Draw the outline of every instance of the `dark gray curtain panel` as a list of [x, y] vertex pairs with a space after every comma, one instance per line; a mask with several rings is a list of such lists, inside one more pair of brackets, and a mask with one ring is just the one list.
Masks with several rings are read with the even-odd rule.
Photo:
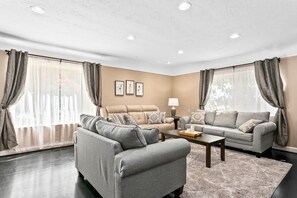
[[85, 62], [83, 64], [83, 69], [85, 82], [87, 91], [93, 104], [97, 106], [96, 115], [100, 115], [100, 108], [102, 104], [102, 91], [101, 66], [100, 64]]
[[213, 82], [214, 70], [212, 69], [208, 70], [201, 70], [200, 73], [199, 93], [199, 104], [200, 104], [199, 108], [203, 110], [205, 106], [206, 105], [210, 95], [212, 83]]
[[6, 79], [3, 98], [2, 97], [0, 112], [0, 151], [3, 150], [10, 149], [18, 145], [17, 143], [15, 130], [12, 121], [11, 116], [8, 108], [18, 102], [19, 98], [22, 96], [25, 84], [27, 71], [28, 53], [14, 50], [10, 50], [9, 57], [7, 68]]
[[288, 139], [288, 129], [286, 113], [285, 106], [283, 88], [283, 83], [280, 74], [279, 65], [279, 61], [277, 57], [271, 59], [267, 59], [263, 61], [258, 61], [254, 62], [255, 70], [255, 74], [258, 87], [263, 98], [272, 106], [278, 108], [278, 110], [275, 115], [278, 127], [276, 137], [276, 143], [282, 146], [287, 145]]

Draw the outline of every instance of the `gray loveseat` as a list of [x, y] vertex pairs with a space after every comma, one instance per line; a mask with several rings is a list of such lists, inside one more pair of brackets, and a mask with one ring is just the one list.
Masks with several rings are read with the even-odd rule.
[[[262, 152], [272, 147], [274, 133], [276, 129], [276, 124], [269, 121], [270, 112], [258, 112], [254, 113], [233, 111], [227, 112], [205, 111], [205, 124], [190, 124], [191, 116], [184, 116], [179, 119], [179, 124], [180, 128], [184, 130], [193, 126], [196, 131], [200, 131], [204, 133], [214, 135], [226, 137], [225, 144], [228, 146], [250, 151], [256, 152], [258, 157], [260, 157]], [[252, 131], [253, 132], [245, 133], [238, 129], [242, 124], [246, 122], [251, 119], [263, 120], [263, 123], [257, 125]]]
[[183, 186], [186, 182], [186, 157], [190, 151], [190, 144], [185, 140], [179, 139], [163, 142], [159, 142], [158, 137], [159, 132], [158, 129], [142, 129], [134, 125], [118, 125], [102, 121], [100, 117], [93, 117], [84, 115], [81, 122], [82, 127], [77, 130], [74, 134], [75, 165], [81, 177], [85, 178], [99, 193], [103, 198], [151, 198], [162, 197], [172, 192], [178, 195], [182, 193]]

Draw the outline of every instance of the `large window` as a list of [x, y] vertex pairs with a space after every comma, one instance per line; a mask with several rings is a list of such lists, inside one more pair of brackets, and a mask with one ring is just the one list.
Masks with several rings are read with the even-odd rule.
[[270, 111], [273, 116], [276, 111], [276, 109], [270, 106], [262, 97], [257, 86], [255, 76], [254, 65], [248, 65], [246, 66], [236, 67], [232, 67], [228, 68], [215, 70], [213, 82], [211, 89], [210, 97], [205, 108], [205, 109], [210, 110], [226, 111], [227, 110], [234, 110], [246, 112], [251, 112]]
[[72, 142], [72, 135], [76, 128], [79, 121], [79, 117], [81, 113], [95, 114], [96, 110], [94, 105], [91, 102], [86, 92], [83, 76], [82, 64], [59, 61], [58, 60], [29, 57], [27, 76], [24, 94], [18, 103], [11, 108], [18, 140], [20, 147], [36, 146], [40, 148], [54, 145], [58, 143], [68, 142]]

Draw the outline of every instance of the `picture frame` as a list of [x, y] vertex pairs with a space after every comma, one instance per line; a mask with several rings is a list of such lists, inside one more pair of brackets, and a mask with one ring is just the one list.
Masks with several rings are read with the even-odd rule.
[[144, 95], [144, 84], [141, 82], [136, 82], [135, 89], [136, 96], [141, 97]]
[[115, 96], [124, 96], [124, 81], [116, 80], [115, 83]]
[[126, 95], [134, 95], [134, 80], [126, 80]]

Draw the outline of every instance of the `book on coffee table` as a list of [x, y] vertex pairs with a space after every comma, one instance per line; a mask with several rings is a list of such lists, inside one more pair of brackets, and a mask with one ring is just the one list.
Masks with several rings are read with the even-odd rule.
[[194, 138], [202, 135], [202, 132], [192, 131], [179, 131], [178, 133], [181, 135], [190, 137], [194, 137]]

